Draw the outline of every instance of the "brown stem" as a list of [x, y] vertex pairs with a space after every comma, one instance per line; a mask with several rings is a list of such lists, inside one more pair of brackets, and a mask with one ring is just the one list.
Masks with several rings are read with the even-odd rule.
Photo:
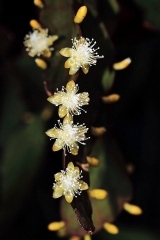
[[62, 158], [63, 164], [62, 162], [63, 168], [64, 171], [66, 168], [66, 147], [64, 147], [63, 152], [63, 158], [62, 156], [63, 160]]
[[46, 92], [48, 96], [52, 96], [53, 94], [48, 90], [47, 81], [45, 81], [43, 82], [45, 91]]

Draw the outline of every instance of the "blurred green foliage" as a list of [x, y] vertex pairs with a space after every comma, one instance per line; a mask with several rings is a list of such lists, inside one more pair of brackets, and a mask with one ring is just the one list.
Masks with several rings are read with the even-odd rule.
[[160, 6], [160, 2], [156, 0], [146, 0], [148, 1], [142, 0], [135, 0], [135, 1], [139, 6], [140, 7], [143, 9], [145, 17], [145, 20], [154, 25], [152, 26], [155, 27], [158, 29], [160, 29], [160, 17], [159, 12]]

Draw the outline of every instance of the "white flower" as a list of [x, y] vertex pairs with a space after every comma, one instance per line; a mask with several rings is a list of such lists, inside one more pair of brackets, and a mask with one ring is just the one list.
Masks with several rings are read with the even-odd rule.
[[52, 96], [47, 99], [48, 101], [57, 106], [60, 105], [59, 108], [58, 113], [60, 118], [64, 117], [67, 113], [78, 115], [81, 113], [81, 110], [85, 111], [81, 108], [81, 106], [86, 105], [88, 105], [89, 99], [89, 94], [86, 92], [81, 93], [77, 94], [78, 88], [78, 84], [74, 84], [76, 83], [72, 80], [67, 83], [66, 88], [64, 88], [63, 86], [62, 91], [59, 91]]
[[25, 39], [24, 44], [26, 47], [26, 51], [28, 51], [28, 54], [32, 57], [36, 56], [45, 55], [46, 52], [49, 52], [53, 50], [54, 48], [49, 47], [53, 44], [54, 41], [58, 39], [58, 36], [54, 35], [52, 36], [48, 36], [48, 29], [43, 29], [39, 28], [41, 29], [35, 29], [31, 34], [31, 32], [25, 36]]
[[68, 152], [69, 152], [74, 155], [77, 155], [78, 153], [79, 147], [77, 143], [85, 144], [86, 143], [81, 142], [86, 140], [89, 139], [85, 137], [85, 134], [88, 130], [84, 124], [78, 125], [73, 125], [73, 117], [69, 114], [65, 116], [65, 117], [63, 120], [63, 124], [59, 121], [58, 121], [60, 128], [55, 127], [51, 129], [50, 129], [45, 133], [52, 139], [56, 139], [55, 143], [53, 145], [52, 149], [53, 151], [57, 151], [63, 148], [67, 147]]
[[105, 56], [99, 56], [97, 52], [96, 51], [100, 48], [95, 49], [93, 48], [97, 42], [93, 40], [95, 39], [90, 40], [87, 38], [85, 38], [81, 37], [78, 41], [76, 38], [72, 39], [72, 44], [73, 44], [72, 48], [63, 48], [60, 50], [60, 54], [66, 57], [70, 57], [69, 58], [65, 63], [64, 67], [66, 68], [70, 68], [69, 74], [72, 75], [73, 75], [79, 70], [80, 66], [85, 74], [89, 72], [89, 67], [92, 65], [96, 65], [97, 59], [103, 58]]
[[55, 183], [53, 185], [53, 190], [54, 190], [53, 194], [53, 198], [58, 198], [64, 195], [67, 202], [71, 203], [73, 199], [73, 197], [78, 197], [75, 195], [80, 195], [82, 191], [83, 190], [87, 190], [88, 188], [88, 184], [81, 180], [80, 179], [82, 178], [81, 173], [78, 167], [75, 167], [73, 163], [71, 162], [70, 161], [65, 171], [63, 170], [62, 170], [54, 175], [55, 179]]

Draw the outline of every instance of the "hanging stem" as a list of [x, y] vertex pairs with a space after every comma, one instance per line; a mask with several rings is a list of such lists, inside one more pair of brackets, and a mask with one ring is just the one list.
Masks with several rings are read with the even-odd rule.
[[63, 169], [64, 171], [66, 168], [66, 147], [64, 147], [63, 151], [62, 155], [63, 154], [62, 160], [63, 162], [62, 161]]
[[44, 84], [44, 88], [46, 93], [49, 97], [53, 95], [54, 94], [50, 92], [48, 88], [48, 87], [47, 83], [48, 85], [47, 81], [44, 81], [43, 84]]

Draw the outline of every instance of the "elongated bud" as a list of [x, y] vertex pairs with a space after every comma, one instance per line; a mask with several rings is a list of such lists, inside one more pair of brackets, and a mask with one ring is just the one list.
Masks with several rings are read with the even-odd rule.
[[30, 21], [30, 26], [35, 29], [40, 29], [41, 27], [41, 26], [39, 22], [33, 19], [33, 20]]
[[95, 167], [99, 165], [99, 160], [96, 158], [87, 156], [86, 158], [88, 163], [90, 164], [88, 165]]
[[48, 225], [47, 229], [48, 227], [48, 230], [52, 231], [56, 231], [64, 227], [65, 227], [65, 222], [63, 221], [59, 221], [61, 222], [52, 222]]
[[42, 1], [40, 0], [34, 0], [34, 5], [35, 5], [40, 8], [44, 8], [44, 5]]
[[93, 136], [98, 137], [102, 135], [106, 132], [106, 128], [102, 127], [91, 127], [91, 132]]
[[77, 23], [81, 23], [85, 17], [87, 13], [87, 7], [85, 6], [81, 6], [83, 7], [80, 7], [76, 14], [75, 19], [74, 17], [74, 22]]
[[118, 94], [110, 94], [112, 95], [102, 97], [102, 100], [103, 102], [108, 104], [113, 103], [119, 100], [120, 99], [120, 95]]
[[123, 207], [124, 209], [125, 210], [129, 213], [133, 215], [141, 215], [142, 213], [142, 209], [138, 206], [127, 203], [125, 203]]
[[107, 194], [108, 194], [107, 191], [106, 191], [102, 189], [94, 189], [92, 190], [88, 190], [88, 193], [90, 197], [95, 199], [102, 200], [105, 198], [106, 198]]
[[107, 222], [106, 223], [105, 222], [103, 226], [105, 230], [111, 234], [118, 234], [119, 230], [115, 225]]
[[47, 68], [47, 65], [45, 61], [39, 58], [36, 58], [35, 61], [38, 67], [39, 67], [44, 70]]
[[52, 54], [51, 51], [47, 50], [46, 49], [43, 53], [43, 56], [49, 58], [50, 58]]
[[84, 240], [91, 240], [91, 238], [89, 234], [88, 234], [84, 236]]
[[68, 240], [79, 240], [82, 239], [78, 236], [73, 236]]
[[116, 70], [122, 70], [129, 66], [130, 62], [131, 64], [131, 59], [129, 58], [124, 59], [123, 61], [113, 64], [113, 68]]

